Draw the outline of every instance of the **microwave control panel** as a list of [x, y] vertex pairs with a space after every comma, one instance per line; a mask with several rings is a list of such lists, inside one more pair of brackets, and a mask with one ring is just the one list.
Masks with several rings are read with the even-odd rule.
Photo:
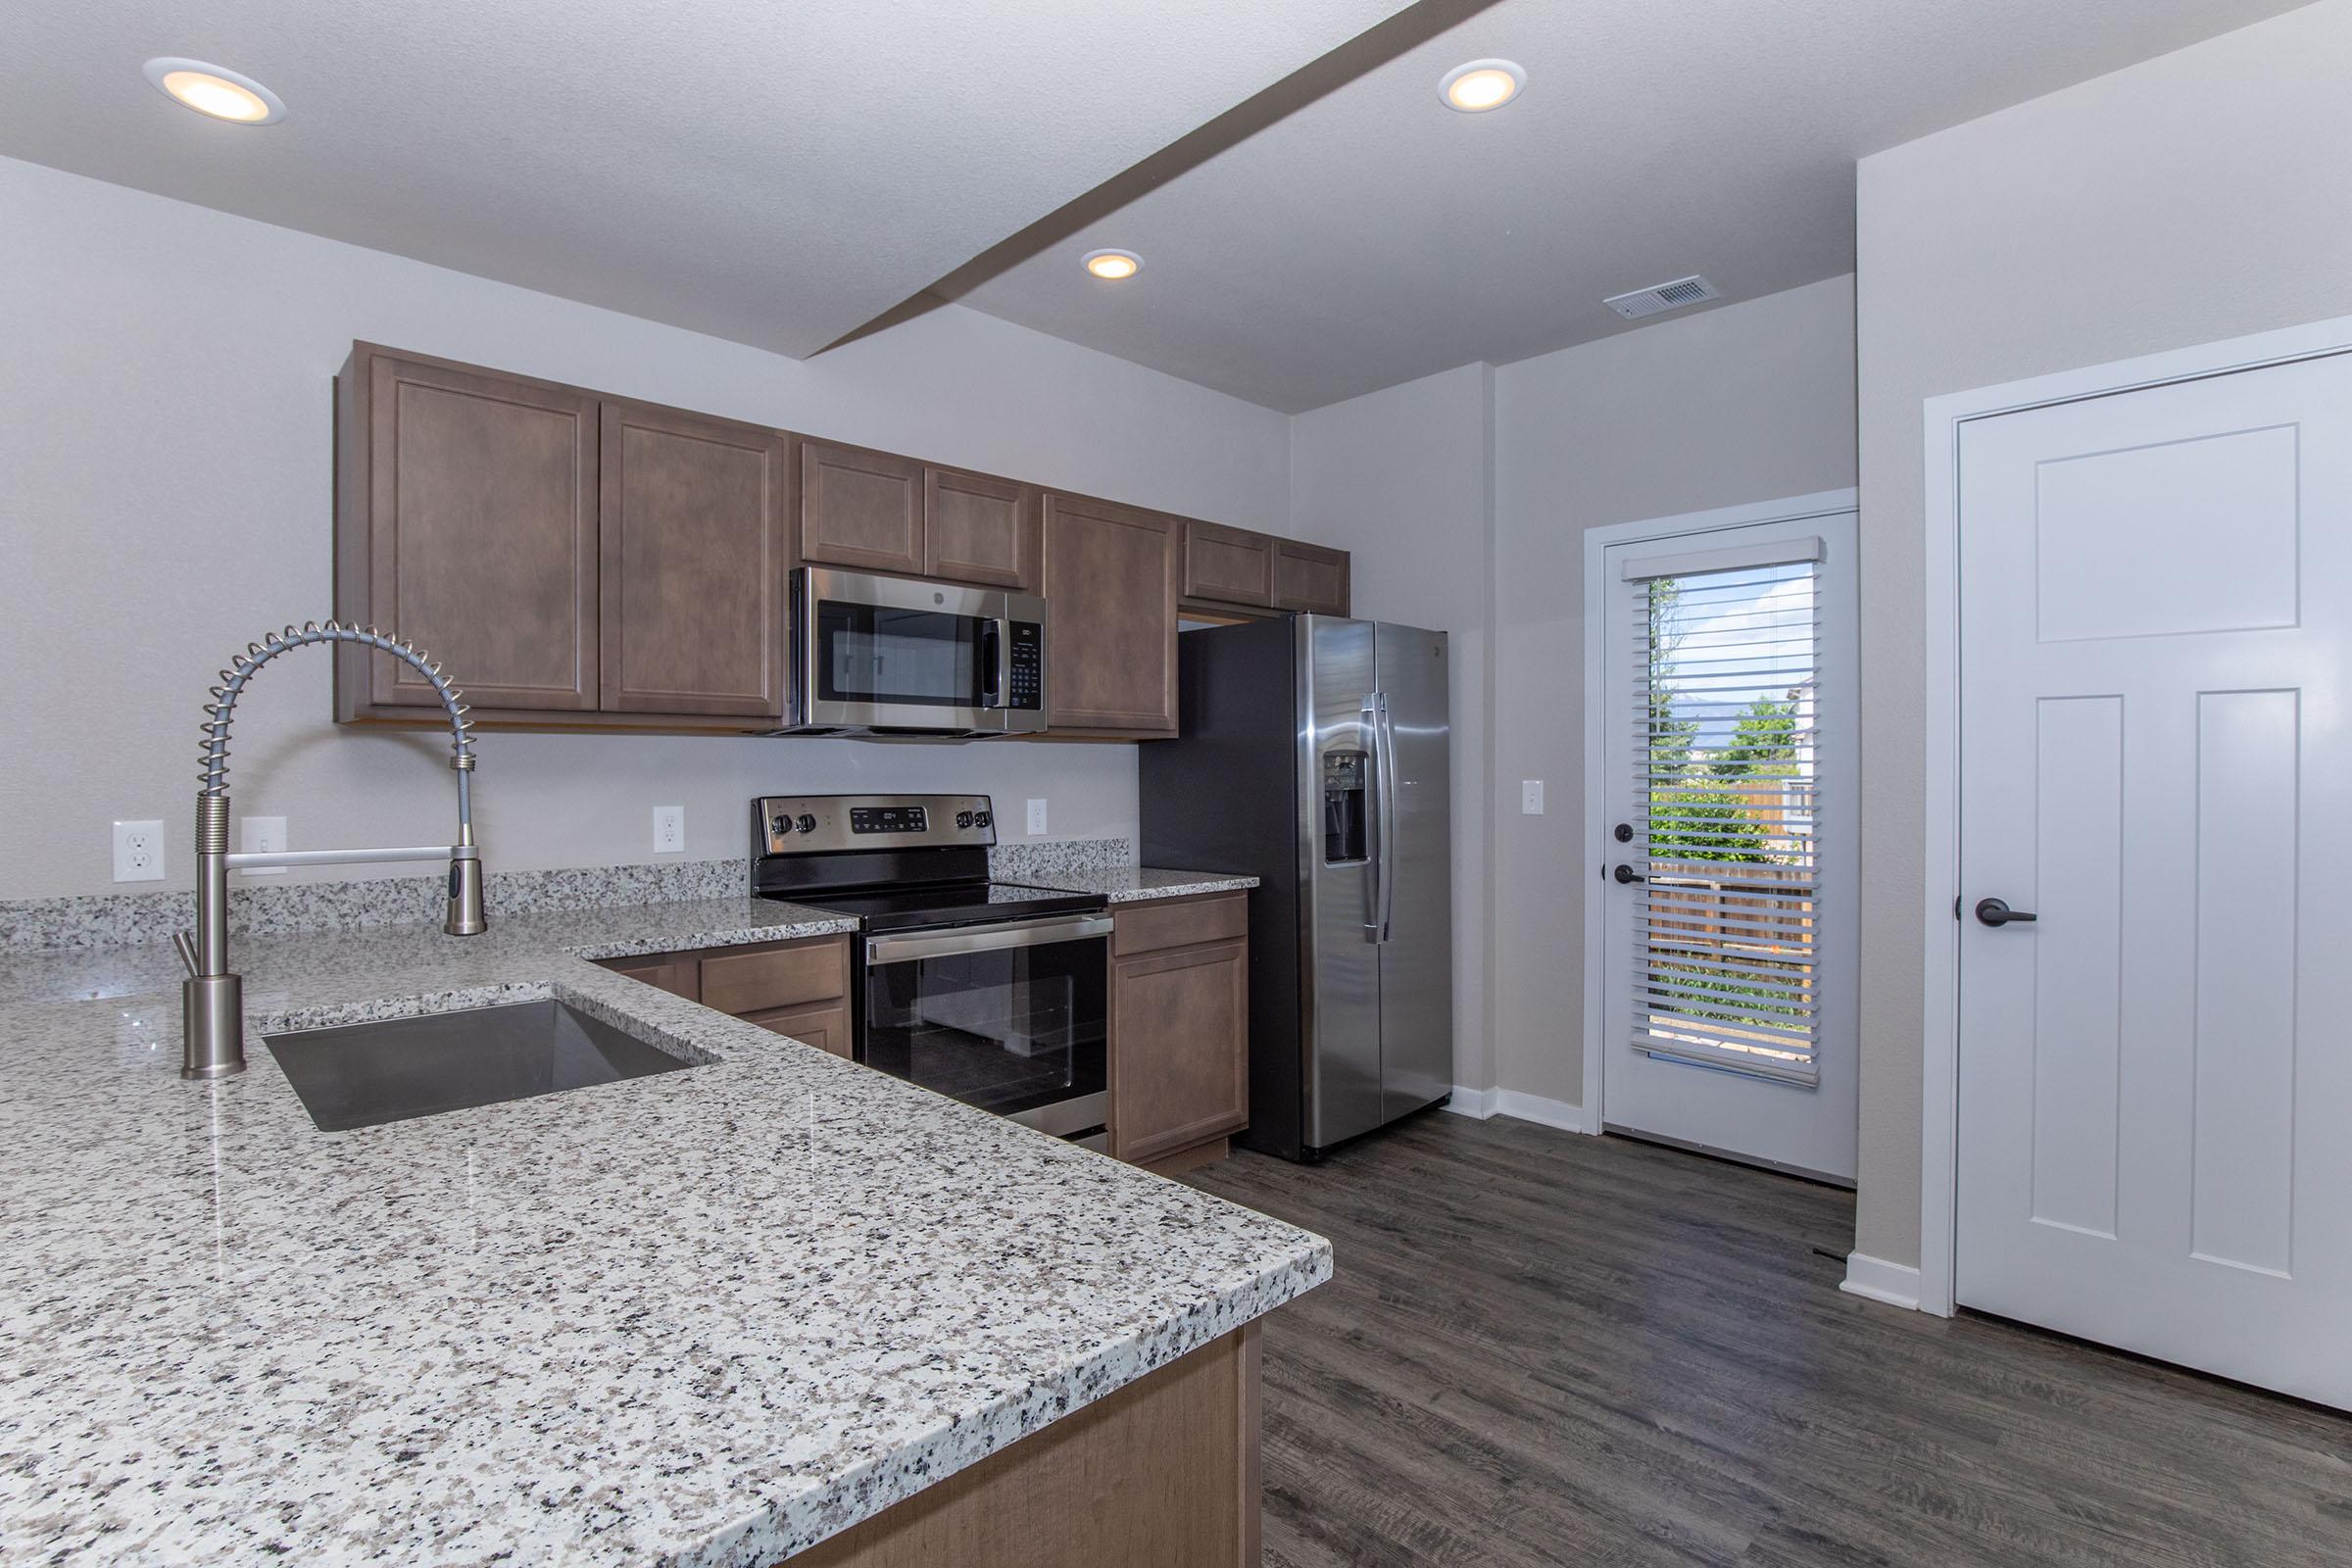
[[1015, 620], [1009, 623], [1009, 670], [1006, 706], [1014, 710], [1037, 710], [1042, 708], [1043, 627], [1039, 622]]

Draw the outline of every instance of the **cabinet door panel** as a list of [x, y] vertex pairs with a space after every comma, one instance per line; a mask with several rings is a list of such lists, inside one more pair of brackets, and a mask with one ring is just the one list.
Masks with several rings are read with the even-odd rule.
[[791, 479], [788, 438], [778, 431], [617, 402], [607, 402], [602, 415], [602, 706], [609, 710], [722, 714], [782, 719], [786, 657], [787, 524]]
[[[424, 650], [449, 672], [472, 707], [558, 710], [594, 710], [598, 705], [597, 399], [588, 393], [375, 354], [368, 356], [368, 611], [375, 624]], [[379, 654], [369, 657], [368, 698], [380, 706], [438, 706], [429, 684], [404, 662]]]
[[1176, 733], [1176, 644], [1179, 519], [1110, 504], [1049, 493], [1045, 499], [1045, 595], [1052, 605], [1048, 647], [1051, 722], [1056, 731], [1102, 730], [1144, 734]]
[[1041, 576], [1038, 492], [1014, 481], [931, 467], [924, 472], [925, 575], [944, 579], [1035, 592]]
[[1274, 598], [1274, 540], [1269, 536], [1198, 520], [1186, 523], [1185, 596], [1192, 599], [1253, 606], [1271, 606]]
[[920, 574], [924, 562], [923, 466], [903, 457], [806, 439], [802, 444], [801, 557], [810, 563], [908, 574]]
[[744, 1014], [744, 1020], [845, 1058], [853, 1056], [848, 1010], [841, 1003], [816, 1006]]
[[1351, 612], [1350, 556], [1347, 552], [1286, 539], [1275, 542], [1273, 604], [1279, 609], [1348, 616]]
[[1113, 1151], [1122, 1159], [1143, 1162], [1247, 1126], [1248, 942], [1234, 940], [1113, 962], [1109, 1074]]

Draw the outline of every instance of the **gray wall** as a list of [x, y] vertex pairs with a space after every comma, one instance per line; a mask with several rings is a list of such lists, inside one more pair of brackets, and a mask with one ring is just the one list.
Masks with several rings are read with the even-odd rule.
[[[111, 889], [110, 819], [165, 818], [171, 886], [189, 884], [187, 838], [199, 706], [222, 662], [266, 629], [330, 613], [331, 380], [354, 337], [902, 451], [1280, 533], [1289, 519], [1289, 420], [1281, 415], [956, 307], [806, 363], [11, 160], [0, 161], [0, 659], [17, 696], [0, 760], [0, 899]], [[507, 868], [649, 860], [651, 806], [686, 807], [689, 858], [742, 855], [746, 801], [758, 792], [877, 788], [987, 790], [1009, 802], [1048, 797], [1051, 837], [1134, 832], [1133, 746], [1011, 744], [927, 747], [824, 740], [491, 734], [481, 739], [478, 798], [487, 858]], [[432, 841], [447, 830], [448, 783], [429, 739], [333, 729], [327, 657], [308, 652], [271, 667], [241, 707], [234, 754], [239, 812], [288, 815], [293, 847]]]
[[1864, 815], [1863, 1074], [1857, 1249], [1898, 1264], [1918, 1260], [1924, 778], [1921, 768], [1924, 398], [2352, 313], [2352, 208], [2344, 167], [2352, 121], [2352, 0], [2330, 0], [1869, 158], [1858, 171], [1860, 447], [1863, 525]]
[[[1581, 1102], [1585, 848], [1583, 843], [1583, 531], [1589, 528], [1854, 485], [1853, 279], [1843, 276], [1503, 367], [1495, 372], [1496, 449], [1494, 754], [1494, 1022], [1499, 1082], [1507, 1089], [1572, 1104]], [[1520, 780], [1545, 781], [1545, 814], [1520, 814]]]
[[1494, 1062], [1488, 1022], [1489, 783], [1490, 624], [1494, 370], [1474, 364], [1298, 416], [1292, 422], [1293, 533], [1354, 552], [1353, 607], [1356, 615], [1446, 630], [1451, 658], [1455, 1083], [1482, 1089], [1494, 1085]]

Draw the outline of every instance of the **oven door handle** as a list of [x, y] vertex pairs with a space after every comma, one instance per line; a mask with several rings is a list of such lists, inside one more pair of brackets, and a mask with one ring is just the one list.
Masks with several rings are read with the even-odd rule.
[[985, 924], [935, 933], [892, 934], [867, 937], [865, 944], [865, 964], [870, 967], [934, 957], [1109, 937], [1113, 927], [1110, 916], [1082, 914]]

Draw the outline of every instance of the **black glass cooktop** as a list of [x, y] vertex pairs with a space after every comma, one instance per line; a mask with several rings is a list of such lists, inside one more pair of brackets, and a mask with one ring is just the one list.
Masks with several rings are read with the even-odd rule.
[[1107, 906], [1104, 896], [1006, 883], [981, 882], [838, 891], [776, 892], [763, 896], [815, 907], [858, 919], [867, 932], [926, 929], [1054, 914], [1098, 911]]

